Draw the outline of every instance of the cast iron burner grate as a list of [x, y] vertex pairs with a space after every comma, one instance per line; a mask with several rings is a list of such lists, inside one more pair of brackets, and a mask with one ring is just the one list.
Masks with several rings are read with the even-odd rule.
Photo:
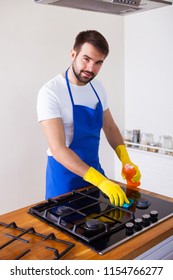
[[[91, 194], [85, 192], [81, 192], [76, 190], [70, 195], [65, 196], [55, 199], [50, 199], [46, 202], [29, 210], [29, 213], [54, 226], [68, 233], [72, 234], [81, 240], [85, 242], [90, 243], [94, 242], [100, 238], [108, 235], [115, 231], [125, 227], [125, 223], [133, 219], [133, 214], [127, 209], [123, 211], [128, 215], [120, 221], [114, 218], [114, 211], [121, 211], [119, 208], [114, 206], [109, 203], [103, 201], [97, 196], [101, 192], [94, 188], [93, 193], [91, 189]], [[92, 196], [96, 194], [96, 197]]]
[[[75, 246], [74, 243], [73, 243], [63, 240], [56, 238], [55, 234], [53, 233], [46, 235], [36, 232], [36, 231], [33, 227], [27, 228], [28, 229], [18, 227], [15, 222], [12, 222], [8, 224], [1, 222], [0, 223], [0, 228], [2, 225], [3, 229], [0, 233], [2, 233], [1, 237], [1, 241], [5, 239], [6, 239], [4, 243], [1, 245], [0, 243], [0, 259], [2, 259], [1, 256], [1, 251], [3, 254], [3, 249], [4, 250], [9, 246], [13, 244], [13, 246], [15, 242], [19, 242], [17, 248], [21, 247], [21, 243], [30, 244], [30, 247], [21, 248], [21, 250], [17, 249], [15, 245], [13, 250], [18, 251], [22, 251], [17, 253], [17, 255], [13, 257], [16, 260], [22, 259], [23, 257], [31, 252], [34, 254], [36, 254], [32, 252], [32, 247], [33, 237], [38, 237], [39, 239], [40, 240], [35, 243], [39, 242], [39, 243], [41, 247], [42, 240], [44, 244], [45, 245], [45, 242], [49, 243], [49, 241], [54, 244], [55, 243], [56, 244], [54, 247], [52, 246], [43, 246], [43, 250], [50, 251], [52, 251], [54, 255], [54, 260], [58, 260], [64, 256], [70, 250]], [[11, 248], [6, 252], [4, 252], [8, 260], [12, 258], [7, 257], [8, 254], [9, 256], [9, 251], [11, 251], [11, 255], [16, 253], [13, 251], [12, 253]], [[4, 234], [4, 229], [10, 229], [8, 228], [12, 229], [13, 233], [13, 234], [5, 232]], [[31, 239], [30, 241], [27, 234], [31, 235]], [[59, 248], [57, 250], [57, 246], [58, 244]], [[16, 233], [17, 230], [17, 235]]]
[[76, 190], [71, 193], [60, 196], [56, 198], [52, 198], [29, 209], [29, 213], [35, 217], [74, 238], [98, 253], [103, 254], [136, 236], [160, 223], [173, 215], [173, 206], [172, 202], [144, 193], [138, 189], [126, 189], [126, 195], [133, 202], [130, 206], [118, 207], [114, 205], [111, 205], [109, 200], [96, 186], [82, 190]]

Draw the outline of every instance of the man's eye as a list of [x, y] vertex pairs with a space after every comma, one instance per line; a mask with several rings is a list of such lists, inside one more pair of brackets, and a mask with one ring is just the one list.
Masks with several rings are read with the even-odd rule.
[[97, 65], [102, 65], [104, 63], [101, 61], [96, 62]]

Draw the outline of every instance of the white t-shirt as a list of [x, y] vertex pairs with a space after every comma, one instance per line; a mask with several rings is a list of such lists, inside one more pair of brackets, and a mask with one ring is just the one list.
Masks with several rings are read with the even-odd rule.
[[[71, 143], [73, 136], [73, 117], [72, 104], [66, 83], [65, 77], [61, 74], [59, 74], [43, 86], [40, 90], [38, 94], [37, 105], [37, 113], [39, 122], [45, 120], [56, 118], [62, 118], [66, 137], [66, 144], [68, 147]], [[92, 108], [96, 108], [97, 102], [98, 104], [98, 99], [91, 86], [89, 83], [83, 86], [77, 86], [70, 83], [71, 90], [73, 99], [75, 105], [83, 105]], [[95, 78], [92, 83], [101, 101], [104, 112], [108, 108], [108, 104], [107, 100], [106, 93], [100, 81]], [[51, 155], [49, 148], [48, 150], [48, 154]]]

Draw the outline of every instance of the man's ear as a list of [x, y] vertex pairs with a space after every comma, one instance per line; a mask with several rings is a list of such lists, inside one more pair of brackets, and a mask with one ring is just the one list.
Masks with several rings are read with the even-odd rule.
[[76, 52], [73, 48], [71, 51], [71, 59], [74, 60], [76, 56]]

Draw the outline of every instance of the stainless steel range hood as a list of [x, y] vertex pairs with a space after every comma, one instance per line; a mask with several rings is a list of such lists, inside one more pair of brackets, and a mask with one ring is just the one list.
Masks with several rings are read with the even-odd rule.
[[121, 15], [125, 15], [154, 9], [164, 7], [168, 5], [172, 5], [172, 2], [168, 0], [167, 1], [161, 0], [151, 0], [153, 1], [147, 0], [35, 0], [35, 2], [43, 4], [48, 4], [58, 6], [71, 8], [84, 10], [91, 11], [106, 13], [111, 14]]

